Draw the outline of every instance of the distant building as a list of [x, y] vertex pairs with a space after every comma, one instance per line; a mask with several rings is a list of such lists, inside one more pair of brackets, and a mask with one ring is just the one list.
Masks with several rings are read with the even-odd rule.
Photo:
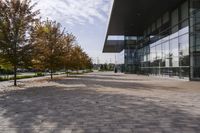
[[[110, 18], [110, 21], [107, 33], [103, 51], [105, 53], [119, 53], [124, 50], [124, 54], [125, 62], [124, 67], [126, 73], [148, 74], [190, 79], [191, 80], [200, 80], [200, 0], [114, 0], [114, 4]], [[114, 36], [123, 36], [123, 39], [110, 39]]]

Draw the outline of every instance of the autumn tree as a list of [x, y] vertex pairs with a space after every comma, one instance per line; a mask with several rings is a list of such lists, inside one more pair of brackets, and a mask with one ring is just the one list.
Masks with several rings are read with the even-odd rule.
[[83, 51], [82, 51], [80, 56], [82, 56], [80, 58], [82, 59], [80, 60], [82, 65], [81, 64], [82, 68], [83, 69], [90, 69], [90, 64], [91, 66], [90, 62], [91, 64], [91, 60], [89, 56]]
[[82, 70], [85, 69], [91, 69], [92, 67], [92, 60], [83, 50], [80, 46], [76, 45], [75, 45], [72, 50], [71, 56], [70, 63], [72, 69], [77, 71], [78, 74], [78, 71], [82, 69]]
[[67, 71], [67, 75], [68, 77], [68, 72], [71, 66], [70, 64], [70, 60], [72, 52], [73, 47], [75, 42], [76, 42], [76, 37], [72, 34], [67, 33], [67, 34], [63, 36], [61, 42], [62, 40], [63, 50], [64, 50], [63, 53], [64, 51], [63, 58], [63, 63], [65, 70], [66, 73]]
[[76, 70], [78, 74], [78, 70], [80, 70], [81, 65], [81, 61], [80, 63], [81, 59], [80, 55], [82, 50], [80, 46], [76, 45], [75, 45], [72, 50], [71, 52], [70, 61], [70, 67], [72, 70]]
[[83, 68], [84, 69], [90, 69], [90, 71], [93, 67], [92, 59], [86, 54], [88, 53], [83, 52], [82, 56]]
[[54, 21], [46, 20], [47, 21], [40, 22], [36, 24], [34, 31], [31, 36], [32, 38], [32, 42], [34, 49], [34, 54], [32, 62], [33, 62], [35, 68], [42, 69], [46, 69], [50, 70], [51, 75], [51, 79], [53, 79], [53, 75], [54, 71], [55, 71], [62, 66], [62, 61], [64, 53], [64, 49], [65, 47], [63, 41], [63, 36], [64, 34], [62, 30], [61, 32], [61, 25], [58, 23]]
[[14, 83], [15, 87], [17, 84], [16, 80], [17, 76], [17, 69], [20, 65], [25, 64], [26, 64], [25, 60], [23, 60], [27, 53], [28, 44], [30, 37], [29, 39], [29, 34], [32, 28], [33, 24], [36, 20], [36, 17], [39, 13], [39, 11], [33, 11], [35, 4], [31, 5], [31, 0], [0, 0], [0, 57], [2, 60], [7, 62], [13, 66], [14, 74]]

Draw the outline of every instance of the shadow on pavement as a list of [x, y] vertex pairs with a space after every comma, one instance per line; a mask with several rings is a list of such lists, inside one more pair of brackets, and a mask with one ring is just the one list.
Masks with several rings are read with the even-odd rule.
[[[181, 89], [177, 86], [175, 87], [171, 86], [171, 87], [166, 86], [162, 86], [159, 84], [153, 84], [150, 82], [155, 82], [150, 79], [137, 79], [133, 78], [130, 82], [130, 79], [120, 79], [116, 77], [117, 78], [111, 77], [104, 77], [94, 76], [88, 75], [90, 76], [85, 75], [87, 76], [73, 76], [69, 78], [58, 80], [54, 80], [54, 82], [61, 84], [67, 85], [68, 84], [75, 84], [73, 85], [79, 84], [83, 84], [87, 86], [88, 88], [92, 88], [101, 87], [106, 89], [107, 88], [119, 89], [134, 90], [149, 90], [149, 91], [158, 89], [162, 88], [162, 90], [174, 90]], [[132, 82], [135, 81], [137, 82]], [[144, 83], [145, 82], [147, 83]]]
[[[105, 83], [97, 81], [93, 82], [92, 80], [87, 81], [76, 79], [64, 79], [66, 80], [57, 81], [55, 82], [62, 84], [76, 84], [83, 83], [87, 85], [86, 87], [78, 87], [71, 89], [67, 87], [50, 86], [29, 88], [23, 90], [7, 92], [3, 94], [0, 94], [0, 117], [9, 121], [0, 123], [0, 128], [4, 126], [6, 130], [13, 130], [18, 133], [26, 132], [27, 133], [33, 133], [45, 130], [51, 132], [60, 133], [67, 130], [72, 130], [72, 133], [79, 132], [89, 133], [100, 132], [108, 132], [106, 133], [119, 132], [123, 130], [132, 132], [133, 130], [138, 133], [142, 132], [168, 132], [168, 133], [185, 131], [196, 132], [200, 132], [200, 117], [194, 116], [183, 111], [174, 106], [169, 105], [167, 106], [162, 106], [155, 103], [156, 102], [149, 101], [142, 97], [119, 94], [102, 93], [94, 90], [88, 90], [88, 87], [92, 88], [96, 85], [101, 85], [105, 87], [123, 87], [123, 83]], [[134, 84], [126, 84], [124, 88], [128, 88], [131, 86], [136, 85], [141, 88], [145, 87], [138, 84]]]

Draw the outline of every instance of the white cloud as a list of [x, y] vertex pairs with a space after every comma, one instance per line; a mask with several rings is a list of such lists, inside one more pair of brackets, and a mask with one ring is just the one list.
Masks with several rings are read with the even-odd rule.
[[32, 0], [33, 3], [37, 2], [38, 3], [36, 7], [36, 9], [40, 9], [42, 19], [46, 19], [47, 17], [52, 20], [55, 20], [63, 25], [66, 29], [66, 30], [71, 32], [75, 35], [77, 36], [79, 44], [83, 47], [90, 56], [95, 59], [96, 59], [98, 56], [102, 63], [110, 60], [111, 57], [112, 61], [115, 61], [114, 54], [102, 54], [102, 47], [106, 31], [106, 28], [109, 17], [111, 7], [113, 0]]
[[41, 14], [44, 19], [48, 17], [49, 18], [55, 20], [56, 20], [61, 23], [70, 24], [68, 25], [82, 24], [80, 25], [89, 24], [94, 24], [95, 20], [97, 19], [97, 20], [102, 22], [106, 22], [109, 12], [109, 10], [112, 0], [33, 0], [33, 2], [37, 2], [39, 4], [35, 7], [38, 9], [40, 9]]

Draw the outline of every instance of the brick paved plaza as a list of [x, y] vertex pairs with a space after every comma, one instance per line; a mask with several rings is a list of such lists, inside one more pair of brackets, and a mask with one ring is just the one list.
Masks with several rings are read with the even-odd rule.
[[21, 80], [17, 88], [12, 87], [12, 82], [0, 82], [0, 132], [5, 133], [68, 133], [200, 133], [200, 82], [192, 82], [168, 79], [162, 79], [154, 77], [108, 73], [93, 73], [80, 76], [72, 77], [57, 77], [57, 79], [53, 81], [49, 81], [41, 78], [35, 79]]

